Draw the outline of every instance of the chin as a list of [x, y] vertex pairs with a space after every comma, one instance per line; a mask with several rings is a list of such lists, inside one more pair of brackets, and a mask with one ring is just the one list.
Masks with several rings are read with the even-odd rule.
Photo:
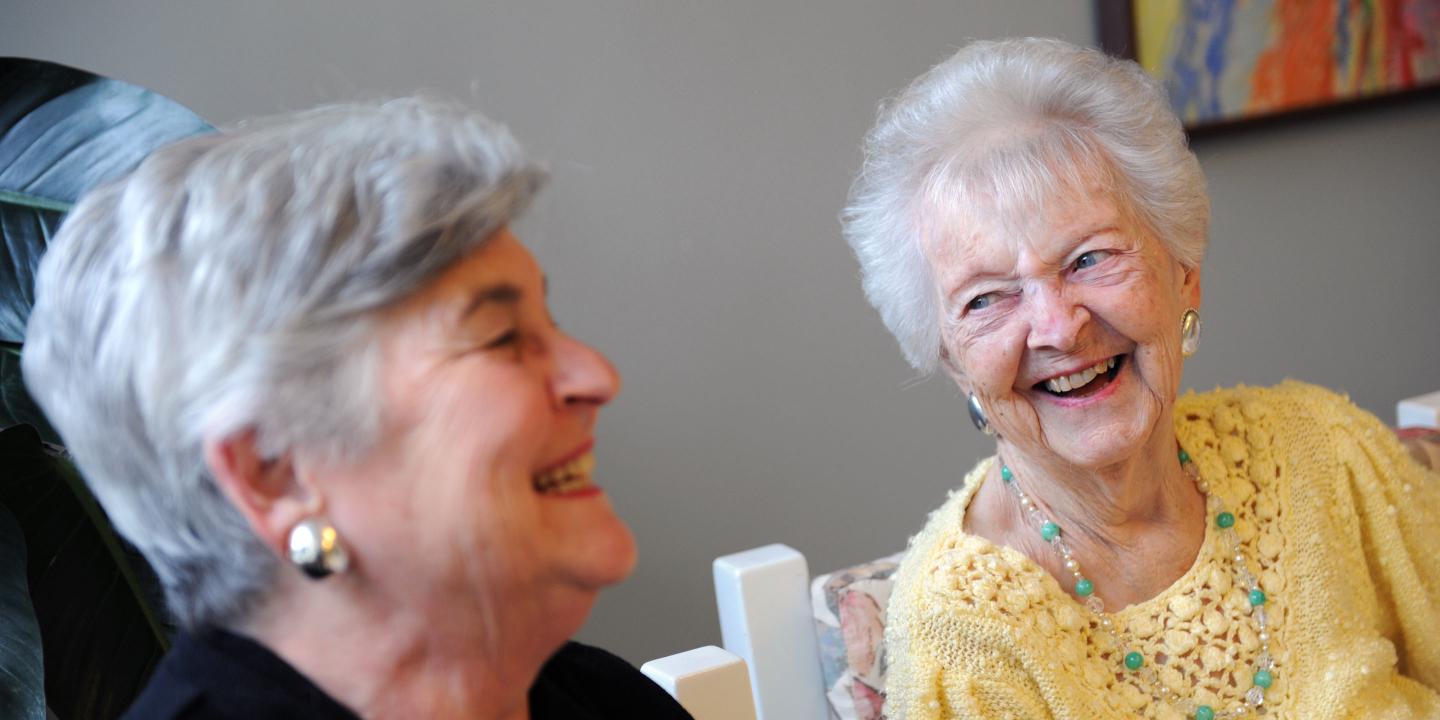
[[635, 569], [638, 558], [636, 541], [630, 529], [617, 518], [611, 527], [604, 531], [591, 534], [582, 548], [573, 554], [570, 575], [581, 586], [597, 590], [620, 583], [629, 577]]
[[1037, 413], [1045, 444], [1049, 451], [1074, 466], [1096, 469], [1110, 466], [1130, 460], [1144, 453], [1161, 418], [1165, 417], [1164, 408], [1152, 399], [1152, 395], [1137, 383], [1123, 383], [1114, 394], [1086, 407], [1058, 407], [1041, 397], [1042, 404]]
[[1143, 442], [1099, 443], [1081, 446], [1054, 448], [1058, 454], [1071, 464], [1077, 467], [1091, 469], [1098, 469], [1113, 466], [1130, 460], [1142, 454]]
[[1072, 443], [1067, 443], [1066, 454], [1076, 465], [1092, 468], [1103, 468], [1128, 461], [1144, 454], [1154, 429], [1148, 423], [1152, 418], [1149, 414], [1145, 414], [1135, 422], [1099, 428], [1077, 435]]
[[617, 536], [613, 541], [612, 547], [608, 554], [610, 561], [604, 573], [604, 578], [607, 585], [612, 585], [624, 581], [634, 572], [638, 562], [638, 553], [636, 541], [629, 528], [622, 524]]

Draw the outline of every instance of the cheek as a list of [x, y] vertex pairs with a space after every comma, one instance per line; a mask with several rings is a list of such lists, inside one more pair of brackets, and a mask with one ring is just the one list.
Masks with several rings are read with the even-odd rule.
[[1116, 287], [1114, 292], [1106, 292], [1099, 300], [1099, 307], [1092, 307], [1112, 328], [1144, 347], [1178, 340], [1180, 310], [1174, 308], [1174, 294], [1163, 288], [1151, 278]]
[[404, 480], [412, 485], [409, 498], [414, 548], [425, 560], [434, 583], [457, 593], [482, 596], [513, 583], [524, 575], [526, 565], [535, 561], [529, 538], [537, 520], [536, 498], [531, 487], [529, 458], [535, 455], [525, 447], [527, 436], [498, 417], [476, 418], [473, 413], [448, 414], [434, 417], [426, 442], [414, 446], [424, 456], [409, 465], [416, 470]]
[[1183, 357], [1180, 351], [1180, 309], [1173, 306], [1172, 295], [1152, 286], [1137, 289], [1112, 305], [1106, 315], [1118, 332], [1136, 343], [1136, 361], [1143, 380], [1159, 397], [1172, 397], [1178, 388], [1183, 365]]
[[535, 515], [531, 473], [540, 454], [539, 443], [545, 432], [530, 404], [516, 392], [484, 394], [457, 387], [428, 406], [422, 422], [406, 437], [406, 461], [401, 476], [410, 489], [410, 515], [434, 526], [425, 542], [436, 552], [475, 550], [465, 545], [492, 545], [481, 538], [508, 534], [511, 526]]
[[956, 365], [964, 378], [962, 382], [972, 388], [979, 395], [995, 395], [1013, 386], [1023, 349], [1023, 338], [1017, 333], [1003, 330], [957, 344], [951, 356], [957, 359]]
[[544, 400], [530, 383], [497, 377], [435, 385], [422, 412], [423, 436], [415, 445], [419, 451], [453, 468], [466, 469], [470, 472], [515, 472], [520, 465], [527, 473], [546, 430], [545, 423]]

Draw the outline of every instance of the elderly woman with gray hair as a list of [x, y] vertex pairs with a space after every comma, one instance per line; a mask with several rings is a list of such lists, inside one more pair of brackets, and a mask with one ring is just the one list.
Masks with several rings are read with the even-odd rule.
[[128, 716], [139, 718], [381, 717], [554, 718], [689, 718], [671, 698], [620, 659], [566, 640], [582, 625], [600, 589], [626, 578], [636, 560], [632, 536], [592, 478], [595, 417], [620, 388], [617, 373], [601, 354], [558, 329], [546, 307], [546, 277], [506, 225], [527, 205], [543, 180], [504, 129], [460, 107], [419, 99], [321, 109], [183, 141], [153, 154], [130, 176], [89, 194], [72, 212], [41, 265], [24, 358], [26, 380], [64, 438], [116, 527], [152, 562], [183, 633]]
[[1259, 714], [1295, 718], [1440, 718], [1440, 557], [1431, 546], [1440, 526], [1440, 480], [1405, 453], [1392, 432], [1336, 394], [1298, 382], [1178, 396], [1183, 365], [1200, 344], [1201, 277], [1210, 210], [1201, 169], [1159, 87], [1137, 65], [1057, 41], [1031, 39], [972, 43], [916, 80], [882, 109], [844, 219], [846, 235], [860, 262], [867, 294], [917, 370], [943, 368], [966, 396], [977, 427], [996, 438], [996, 455], [977, 464], [909, 545], [889, 608], [887, 714], [892, 718], [1235, 718]]

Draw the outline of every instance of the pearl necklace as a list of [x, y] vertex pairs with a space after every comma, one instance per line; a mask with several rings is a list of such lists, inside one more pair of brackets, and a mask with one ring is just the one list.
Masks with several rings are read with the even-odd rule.
[[1222, 501], [1210, 492], [1209, 484], [1201, 478], [1188, 453], [1181, 449], [1178, 455], [1182, 467], [1205, 498], [1208, 517], [1213, 516], [1215, 524], [1232, 551], [1233, 568], [1242, 586], [1248, 588], [1250, 615], [1257, 625], [1261, 651], [1253, 664], [1252, 687], [1246, 692], [1244, 704], [1225, 710], [1218, 710], [1183, 696], [1163, 683], [1142, 653], [1133, 648], [1139, 646], [1117, 630], [1113, 620], [1105, 611], [1103, 600], [1095, 595], [1092, 581], [1085, 577], [1067, 542], [1061, 536], [1061, 528], [1038, 508], [1030, 497], [1013, 482], [1014, 476], [1010, 468], [1002, 463], [1001, 477], [1005, 485], [1017, 499], [1028, 520], [1038, 529], [1043, 540], [1060, 555], [1064, 568], [1074, 577], [1073, 592], [1094, 615], [1118, 654], [1122, 655], [1124, 668], [1137, 676], [1156, 701], [1169, 703], [1194, 720], [1229, 720], [1246, 716], [1264, 704], [1265, 692], [1273, 683], [1273, 659], [1270, 652], [1268, 620], [1264, 606], [1268, 598], [1250, 569], [1235, 528], [1235, 516], [1226, 510]]

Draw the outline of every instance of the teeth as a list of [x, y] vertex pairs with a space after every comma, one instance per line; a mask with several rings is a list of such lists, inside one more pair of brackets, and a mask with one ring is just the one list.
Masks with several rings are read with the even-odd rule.
[[1077, 373], [1047, 380], [1045, 384], [1048, 389], [1053, 392], [1068, 392], [1083, 387], [1091, 382], [1098, 376], [1113, 368], [1116, 361], [1115, 357], [1111, 357]]
[[594, 454], [587, 453], [575, 459], [535, 477], [532, 482], [536, 489], [542, 493], [551, 494], [564, 494], [590, 485], [590, 477], [595, 465]]

